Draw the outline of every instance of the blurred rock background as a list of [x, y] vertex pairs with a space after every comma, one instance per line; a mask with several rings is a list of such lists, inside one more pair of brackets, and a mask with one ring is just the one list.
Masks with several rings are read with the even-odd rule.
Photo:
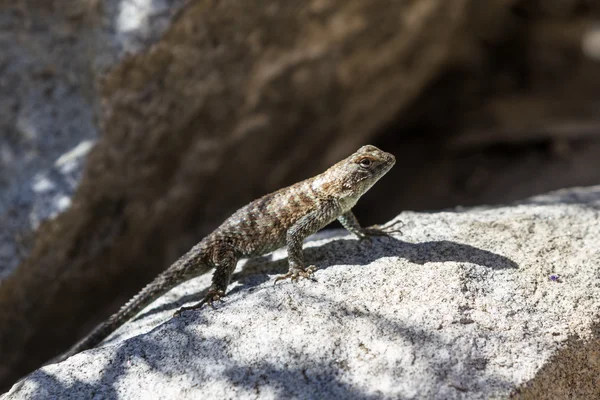
[[562, 187], [600, 183], [600, 3], [590, 0], [452, 0], [373, 1], [345, 0], [315, 0], [301, 3], [278, 0], [241, 1], [184, 0], [15, 0], [0, 4], [0, 355], [0, 390], [61, 351], [98, 323], [238, 207], [267, 192], [315, 174], [367, 142], [396, 154], [398, 162], [394, 170], [357, 205], [357, 215], [367, 223], [384, 222], [404, 210], [430, 210], [457, 206], [504, 203]]

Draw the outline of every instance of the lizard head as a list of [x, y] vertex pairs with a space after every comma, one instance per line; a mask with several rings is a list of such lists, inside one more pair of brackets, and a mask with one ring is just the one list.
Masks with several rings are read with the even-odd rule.
[[365, 145], [360, 148], [354, 153], [345, 159], [339, 162], [318, 177], [313, 184], [313, 188], [326, 193], [335, 193], [336, 197], [343, 199], [345, 198], [355, 202], [379, 180], [384, 175], [392, 168], [395, 163], [395, 158], [392, 154], [385, 152], [374, 146], [370, 145]]
[[396, 161], [392, 154], [385, 152], [374, 146], [370, 145], [365, 145], [360, 148], [353, 154], [344, 160], [344, 169], [345, 174], [342, 185], [344, 190], [348, 190], [352, 193], [352, 197], [360, 197], [367, 191], [383, 176], [392, 168]]

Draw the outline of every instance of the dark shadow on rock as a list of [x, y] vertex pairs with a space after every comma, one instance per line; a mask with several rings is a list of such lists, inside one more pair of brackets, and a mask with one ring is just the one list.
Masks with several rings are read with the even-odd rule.
[[[25, 379], [36, 382], [37, 387], [37, 391], [28, 399], [33, 400], [41, 400], [63, 398], [70, 398], [74, 399], [78, 396], [83, 396], [80, 398], [86, 398], [86, 392], [88, 397], [97, 390], [94, 384], [77, 381], [70, 385], [65, 384], [52, 375], [42, 370], [38, 370], [29, 375]], [[117, 396], [113, 389], [109, 389], [104, 393], [102, 398], [108, 400], [117, 399]], [[20, 381], [13, 386], [17, 388], [23, 383]]]
[[[193, 376], [196, 383], [201, 385], [203, 379], [208, 379], [204, 365], [217, 365], [225, 367], [222, 377], [228, 381], [230, 387], [242, 387], [251, 392], [266, 388], [272, 388], [283, 398], [297, 397], [343, 399], [368, 399], [381, 398], [381, 394], [353, 386], [342, 373], [349, 365], [346, 360], [337, 356], [330, 360], [319, 361], [293, 354], [293, 360], [304, 359], [290, 365], [270, 361], [268, 355], [263, 361], [247, 363], [234, 359], [229, 347], [237, 345], [226, 338], [200, 334], [196, 329], [186, 330], [192, 320], [201, 326], [208, 323], [202, 313], [191, 313], [179, 318], [173, 319], [157, 327], [147, 334], [125, 340], [103, 370], [97, 382], [87, 383], [77, 381], [72, 384], [65, 384], [44, 371], [36, 371], [29, 378], [37, 383], [37, 392], [32, 398], [36, 399], [55, 398], [90, 398], [97, 396], [111, 400], [119, 397], [116, 385], [131, 366], [139, 362], [166, 377], [177, 377], [185, 374]], [[427, 357], [433, 354], [424, 350], [429, 346], [444, 348], [453, 346], [453, 342], [440, 333], [405, 324], [373, 312], [364, 312], [341, 303], [332, 311], [340, 316], [340, 320], [346, 318], [365, 319], [381, 333], [381, 337], [403, 337], [415, 352]], [[481, 368], [481, 360], [467, 354], [462, 361], [464, 365], [480, 366], [480, 378], [472, 382], [460, 382], [460, 392], [485, 392], [486, 387], [504, 388], [508, 389], [514, 385], [504, 378]], [[447, 360], [429, 360], [432, 380], [453, 389], [457, 383], [446, 376], [457, 362], [450, 356]], [[176, 334], [181, 345], [163, 345], [156, 339]], [[313, 295], [310, 301], [317, 302], [324, 301]], [[198, 357], [203, 357], [202, 362], [198, 362]], [[266, 307], [277, 307], [273, 303]], [[402, 368], [396, 372], [402, 375]]]
[[[115, 400], [119, 399], [114, 384], [124, 371], [123, 364], [113, 362], [105, 371], [101, 380], [97, 383], [89, 383], [76, 380], [71, 384], [62, 382], [52, 375], [47, 373], [41, 369], [35, 371], [23, 379], [34, 381], [37, 385], [36, 393], [29, 398], [33, 400], [60, 399], [68, 399], [91, 398], [98, 393], [102, 393], [101, 398], [108, 400]], [[21, 385], [20, 381], [17, 385]]]
[[[383, 257], [396, 257], [405, 259], [416, 264], [423, 265], [427, 263], [450, 262], [470, 263], [497, 270], [504, 269], [518, 269], [518, 264], [506, 256], [501, 255], [469, 245], [450, 241], [437, 241], [417, 243], [411, 243], [388, 237], [359, 241], [346, 238], [326, 243], [322, 246], [305, 248], [304, 252], [306, 264], [315, 264], [321, 271], [334, 265], [344, 264], [367, 265]], [[259, 269], [260, 261], [254, 260], [248, 260], [242, 271], [234, 275], [234, 279], [242, 279]], [[281, 274], [287, 272], [287, 258], [273, 262], [269, 272]], [[256, 285], [272, 279], [269, 275], [263, 274], [252, 278], [252, 285]], [[244, 289], [249, 285], [245, 284], [232, 289], [231, 293]], [[328, 259], [325, 254], [336, 254]], [[353, 241], [357, 245], [350, 245]], [[250, 273], [245, 273], [246, 269]]]
[[[231, 353], [227, 350], [232, 344], [226, 340], [213, 337], [200, 337], [184, 329], [187, 324], [185, 319], [175, 319], [167, 324], [174, 324], [178, 332], [186, 337], [186, 351], [169, 354], [170, 350], [154, 341], [148, 334], [128, 339], [122, 343], [120, 348], [104, 370], [99, 380], [93, 383], [85, 383], [78, 380], [71, 384], [65, 384], [44, 371], [35, 371], [29, 378], [37, 383], [37, 393], [31, 398], [38, 400], [50, 398], [91, 398], [97, 396], [109, 400], [115, 400], [119, 397], [115, 385], [126, 372], [128, 363], [135, 363], [139, 360], [155, 371], [171, 378], [181, 372], [202, 378], [205, 374], [197, 360], [203, 348], [210, 348], [210, 352], [204, 351], [205, 363], [214, 363], [220, 365], [229, 365], [222, 377], [231, 381], [231, 385], [240, 385], [251, 388], [259, 386], [281, 386], [287, 394], [289, 386], [296, 386], [304, 381], [302, 370], [310, 369], [326, 380], [326, 386], [318, 389], [327, 391], [327, 387], [332, 389], [333, 398], [345, 399], [350, 398], [372, 398], [332, 374], [326, 373], [327, 365], [320, 366], [309, 361], [301, 370], [290, 370], [280, 365], [265, 363], [261, 366], [255, 365], [242, 365], [231, 359]], [[178, 368], [167, 360], [175, 356], [178, 364], [184, 366]], [[266, 375], [277, 378], [271, 382], [263, 380]], [[203, 318], [197, 314], [191, 318]], [[155, 329], [163, 329], [164, 325]], [[307, 388], [311, 382], [306, 382]], [[247, 372], [253, 370], [255, 374]]]
[[[321, 271], [334, 265], [345, 264], [367, 265], [382, 257], [399, 257], [416, 264], [423, 265], [427, 263], [448, 262], [458, 262], [475, 264], [497, 270], [518, 268], [517, 263], [505, 256], [501, 255], [469, 245], [445, 240], [417, 243], [411, 243], [389, 237], [375, 238], [361, 241], [344, 237], [317, 247], [309, 247], [304, 250], [306, 264], [315, 264]], [[251, 291], [257, 286], [274, 278], [269, 274], [285, 274], [288, 268], [287, 258], [275, 261], [267, 261], [269, 257], [259, 257], [248, 261], [241, 270], [233, 275], [232, 282], [237, 281], [242, 284], [230, 290], [227, 294], [232, 294], [244, 290]], [[154, 308], [138, 316], [136, 320], [167, 310], [176, 310], [185, 304], [201, 301], [206, 293], [206, 289], [200, 292], [184, 296], [174, 302]], [[326, 256], [332, 254], [331, 258]]]
[[524, 383], [511, 394], [511, 398], [523, 400], [583, 399], [600, 399], [600, 323], [596, 322], [591, 326], [592, 333], [591, 338], [570, 337], [550, 358], [537, 372], [534, 378]]
[[37, 385], [37, 393], [30, 398], [38, 400], [47, 399], [73, 399], [96, 398], [96, 397], [108, 400], [116, 400], [120, 398], [115, 386], [118, 381], [124, 374], [127, 368], [127, 363], [131, 360], [142, 359], [144, 361], [148, 354], [159, 354], [161, 349], [149, 341], [145, 341], [144, 338], [136, 337], [128, 340], [137, 341], [144, 341], [143, 350], [140, 350], [142, 346], [123, 346], [119, 349], [111, 362], [108, 362], [106, 368], [103, 369], [102, 375], [98, 381], [93, 383], [89, 383], [76, 380], [71, 384], [61, 382], [53, 376], [42, 370], [35, 371], [25, 379], [33, 380]]
[[393, 249], [389, 252], [388, 256], [398, 256], [406, 259], [411, 262], [422, 265], [426, 263], [437, 262], [457, 262], [470, 263], [493, 269], [514, 269], [518, 268], [517, 263], [505, 256], [498, 254], [469, 245], [450, 241], [438, 241], [418, 243], [410, 243], [396, 240], [395, 250], [398, 252], [395, 255]]

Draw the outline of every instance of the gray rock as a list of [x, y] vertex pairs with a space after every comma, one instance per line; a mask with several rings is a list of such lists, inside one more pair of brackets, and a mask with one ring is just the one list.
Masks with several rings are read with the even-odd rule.
[[11, 186], [11, 195], [6, 198], [4, 204], [0, 202], [0, 226], [4, 227], [0, 233], [0, 280], [8, 275], [24, 257], [31, 245], [32, 233], [42, 222], [55, 216], [70, 206], [71, 198], [81, 178], [83, 167], [86, 157], [93, 145], [93, 140], [83, 141], [74, 148], [59, 157], [51, 167], [37, 173], [28, 181]]
[[92, 69], [97, 75], [106, 71], [126, 57], [130, 55], [142, 52], [158, 41], [163, 33], [167, 30], [176, 14], [184, 5], [185, 0], [109, 0], [102, 2], [100, 21], [94, 42], [96, 51], [92, 65]]
[[589, 338], [600, 304], [600, 186], [553, 193], [510, 206], [429, 213], [404, 212], [398, 217], [404, 224], [402, 236], [358, 242], [342, 231], [323, 232], [308, 242], [306, 258], [320, 267], [316, 274], [317, 281], [284, 282], [273, 286], [273, 276], [286, 270], [285, 250], [275, 251], [270, 262], [266, 258], [240, 263], [228, 296], [215, 310], [207, 309], [172, 318], [172, 313], [182, 305], [199, 300], [209, 284], [210, 276], [202, 276], [172, 290], [107, 339], [103, 346], [72, 357], [61, 363], [40, 368], [16, 384], [3, 399], [70, 398], [391, 398], [484, 399], [504, 396], [531, 379], [569, 337]]
[[[36, 229], [42, 221], [55, 216], [69, 206], [71, 197], [77, 187], [87, 152], [97, 136], [96, 120], [101, 96], [96, 92], [95, 79], [128, 55], [143, 51], [159, 39], [161, 34], [167, 29], [174, 15], [183, 5], [183, 0], [108, 0], [95, 10], [88, 2], [74, 3], [65, 8], [61, 3], [45, 0], [41, 2], [17, 2], [0, 10], [0, 227], [0, 280], [8, 275], [27, 255], [31, 249]], [[54, 165], [65, 157], [75, 157], [67, 166]], [[91, 23], [88, 18], [98, 18], [100, 24]]]
[[[41, 4], [21, 3], [16, 2], [13, 6], [4, 7], [0, 12], [0, 227], [0, 279], [9, 274], [27, 254], [31, 247], [33, 232], [42, 219], [59, 213], [72, 194], [72, 185], [63, 185], [62, 178], [70, 180], [80, 174], [72, 171], [65, 177], [53, 167], [56, 160], [82, 142], [94, 140], [96, 133], [94, 118], [93, 100], [85, 95], [91, 88], [82, 60], [82, 46], [77, 42], [78, 35], [85, 36], [87, 32], [77, 29], [73, 21]], [[37, 190], [44, 181], [53, 182], [55, 186], [51, 194], [64, 200], [49, 199], [50, 190]]]

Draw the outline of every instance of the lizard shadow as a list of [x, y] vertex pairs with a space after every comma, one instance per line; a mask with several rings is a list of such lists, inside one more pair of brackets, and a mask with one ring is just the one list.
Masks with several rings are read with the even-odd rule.
[[[352, 239], [342, 239], [330, 242], [318, 247], [309, 247], [304, 249], [304, 254], [307, 265], [315, 264], [320, 271], [335, 265], [348, 264], [365, 266], [383, 257], [394, 257], [403, 258], [412, 263], [422, 265], [429, 263], [446, 262], [457, 262], [474, 264], [495, 270], [510, 269], [517, 269], [519, 265], [508, 257], [469, 245], [446, 240], [417, 243], [406, 242], [392, 237], [375, 238], [359, 241]], [[269, 262], [266, 256], [248, 261], [240, 272], [234, 274], [233, 278], [242, 281], [242, 285], [236, 287], [229, 292], [233, 293], [260, 284], [273, 278], [267, 274], [261, 274], [256, 272], [265, 270], [265, 262]], [[286, 273], [288, 269], [288, 262], [286, 258], [271, 262], [268, 269], [272, 273]], [[347, 244], [352, 242], [357, 243], [357, 246]], [[249, 273], [244, 273], [247, 268]], [[245, 285], [244, 281], [249, 281]]]
[[[320, 271], [339, 264], [367, 265], [382, 257], [394, 257], [403, 258], [412, 263], [423, 265], [428, 263], [447, 262], [458, 262], [475, 264], [495, 270], [510, 269], [518, 269], [518, 264], [509, 258], [505, 256], [469, 245], [446, 240], [415, 243], [406, 242], [392, 237], [382, 237], [359, 241], [349, 237], [329, 242], [321, 246], [304, 248], [304, 255], [307, 265], [315, 264]], [[241, 270], [233, 274], [231, 282], [238, 282], [238, 285], [229, 290], [228, 294], [233, 294], [243, 290], [251, 291], [261, 284], [274, 279], [272, 274], [285, 274], [288, 269], [287, 257], [274, 261], [269, 260], [272, 256], [268, 255], [248, 260]], [[201, 291], [181, 297], [176, 301], [151, 309], [135, 318], [137, 320], [160, 312], [179, 309], [184, 304], [201, 301], [207, 292], [206, 289]]]

